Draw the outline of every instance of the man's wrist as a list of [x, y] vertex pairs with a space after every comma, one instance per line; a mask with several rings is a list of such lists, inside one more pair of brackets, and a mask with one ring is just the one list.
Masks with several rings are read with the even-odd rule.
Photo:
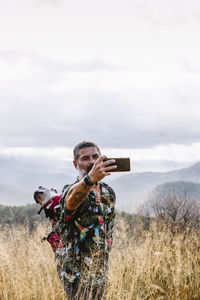
[[94, 182], [91, 182], [90, 176], [87, 174], [84, 178], [84, 180], [86, 184], [86, 185], [90, 186], [94, 186], [92, 185], [96, 184], [96, 182], [92, 183]]

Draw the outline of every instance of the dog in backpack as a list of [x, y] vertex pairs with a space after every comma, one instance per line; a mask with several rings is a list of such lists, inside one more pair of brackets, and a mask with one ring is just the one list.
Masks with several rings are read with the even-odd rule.
[[52, 224], [52, 231], [49, 233], [47, 237], [43, 238], [43, 240], [46, 240], [50, 243], [53, 250], [55, 252], [58, 245], [60, 239], [60, 235], [59, 233], [56, 229], [56, 224], [59, 220], [61, 211], [60, 206], [61, 194], [58, 194], [57, 190], [53, 188], [49, 189], [42, 186], [39, 186], [37, 190], [34, 191], [33, 197], [36, 202], [36, 203], [41, 205], [41, 207], [38, 213], [39, 215], [43, 209], [44, 210], [46, 218], [49, 218]]

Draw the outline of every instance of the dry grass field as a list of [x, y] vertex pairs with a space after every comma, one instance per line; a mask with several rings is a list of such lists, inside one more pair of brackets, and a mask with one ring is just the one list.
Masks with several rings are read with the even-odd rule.
[[[121, 223], [116, 232], [112, 251], [111, 252], [109, 266], [109, 276], [110, 280], [109, 285], [107, 299], [112, 300], [168, 299], [172, 300], [195, 299], [200, 299], [200, 240], [197, 233], [186, 232], [177, 234], [172, 234], [169, 230], [165, 229], [159, 232], [155, 226], [152, 226], [149, 231], [144, 231], [140, 225], [136, 226], [132, 232], [128, 231], [126, 224]], [[54, 256], [48, 242], [41, 242], [41, 238], [47, 234], [48, 230], [44, 225], [39, 225], [32, 235], [27, 228], [20, 226], [16, 228], [5, 227], [0, 232], [0, 300], [18, 300], [39, 299], [57, 300], [66, 299], [58, 277], [54, 261]]]

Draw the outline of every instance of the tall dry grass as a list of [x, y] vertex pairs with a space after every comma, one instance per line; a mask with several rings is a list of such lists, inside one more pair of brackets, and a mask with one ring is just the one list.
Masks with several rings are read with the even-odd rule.
[[[116, 231], [113, 247], [110, 257], [109, 268], [109, 283], [107, 299], [111, 300], [154, 299], [186, 300], [200, 299], [200, 241], [197, 233], [188, 232], [173, 234], [167, 229], [162, 230], [162, 232], [157, 231], [156, 227], [152, 226], [149, 231], [143, 231], [139, 225], [132, 231], [128, 231], [125, 224], [121, 224], [121, 228]], [[56, 271], [53, 252], [47, 242], [41, 243], [41, 239], [48, 231], [45, 226], [40, 225], [33, 234], [29, 233], [28, 228], [21, 227], [13, 228], [5, 228], [0, 231], [0, 299], [4, 300], [33, 299], [66, 299]]]
[[39, 300], [48, 299], [65, 299], [62, 287], [59, 281], [54, 261], [54, 256], [50, 246], [49, 246], [48, 242], [41, 242], [41, 239], [46, 236], [48, 231], [46, 226], [39, 226], [34, 233], [30, 234], [28, 229], [21, 226], [12, 229], [6, 228], [0, 232], [0, 299], [4, 300], [14, 300], [35, 299]]
[[161, 232], [153, 223], [149, 231], [145, 231], [141, 230], [141, 226], [136, 226], [132, 234], [129, 231], [129, 238], [127, 238], [127, 231], [125, 226], [122, 226], [122, 231], [116, 234], [114, 245], [110, 258], [110, 286], [108, 295], [108, 299], [116, 300], [121, 299], [125, 300], [140, 299], [155, 299], [184, 300], [200, 299], [200, 241], [198, 233], [189, 231], [174, 234], [168, 228], [164, 228]]

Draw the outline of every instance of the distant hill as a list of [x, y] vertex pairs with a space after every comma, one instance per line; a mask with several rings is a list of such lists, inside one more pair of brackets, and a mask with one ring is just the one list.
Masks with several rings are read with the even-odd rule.
[[33, 193], [36, 188], [41, 185], [48, 187], [55, 187], [60, 194], [63, 186], [67, 183], [70, 183], [74, 181], [76, 177], [73, 178], [64, 174], [37, 174], [36, 172], [32, 173], [26, 174], [21, 175], [21, 179], [16, 173], [16, 178], [15, 182], [10, 182], [10, 184], [0, 183], [0, 204], [7, 205], [14, 205], [18, 206], [21, 205], [25, 205], [28, 203], [34, 203], [33, 197]]
[[20, 187], [11, 186], [13, 185], [0, 184], [0, 204], [7, 205], [17, 205], [19, 198], [20, 200], [20, 204], [23, 205], [27, 204], [27, 202], [31, 202], [32, 200], [30, 193], [25, 189], [24, 189], [19, 186]]
[[164, 183], [178, 181], [184, 181], [196, 183], [200, 183], [200, 161], [194, 165], [188, 168], [167, 172], [156, 172], [132, 173], [126, 174], [114, 179], [110, 181], [111, 186], [115, 189], [117, 196], [117, 207], [128, 210], [136, 210], [139, 205], [145, 202], [148, 198], [150, 193], [155, 187]]
[[188, 182], [182, 181], [179, 181], [175, 182], [170, 182], [162, 184], [156, 187], [152, 192], [150, 197], [151, 199], [158, 198], [162, 198], [164, 194], [165, 198], [166, 196], [167, 195], [176, 195], [178, 198], [183, 199], [186, 197], [189, 201], [190, 200], [200, 201], [200, 184], [198, 183]]
[[[57, 188], [59, 193], [66, 183], [70, 183], [74, 181], [77, 175], [74, 169], [67, 169], [65, 173], [49, 172], [47, 168], [45, 169], [44, 165], [35, 164], [37, 167], [32, 166], [32, 168], [24, 167], [27, 166], [22, 164], [17, 165], [16, 171], [11, 174], [12, 166], [11, 161], [8, 169], [5, 164], [5, 161], [0, 168], [1, 172], [0, 189], [0, 204], [7, 205], [24, 205], [28, 203], [34, 203], [33, 196], [33, 191], [40, 185]], [[200, 162], [195, 164], [191, 167], [168, 172], [151, 172], [120, 174], [114, 174], [105, 178], [105, 182], [107, 182], [115, 189], [117, 196], [117, 203], [116, 207], [121, 210], [131, 211], [135, 211], [140, 204], [146, 201], [150, 192], [157, 186], [167, 182], [182, 181], [200, 183]]]
[[47, 160], [43, 158], [34, 157], [34, 156], [30, 158], [18, 156], [16, 157], [2, 157], [0, 154], [0, 204], [7, 205], [24, 205], [28, 203], [34, 203], [33, 196], [33, 192], [39, 185], [43, 185], [49, 187], [54, 187], [60, 192], [65, 184], [73, 182], [76, 177], [76, 172], [71, 162], [59, 161], [58, 163], [53, 160]]

